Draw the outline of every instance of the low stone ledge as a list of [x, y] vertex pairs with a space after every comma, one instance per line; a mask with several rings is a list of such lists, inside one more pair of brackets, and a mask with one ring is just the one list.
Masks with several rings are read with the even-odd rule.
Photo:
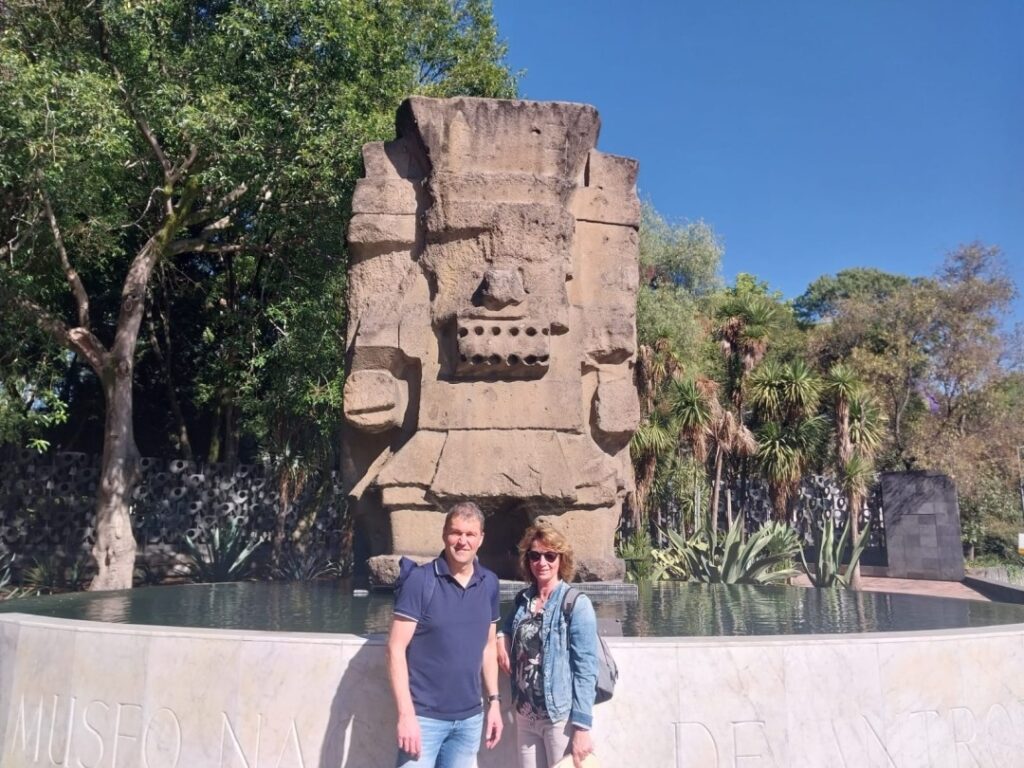
[[966, 576], [961, 580], [964, 585], [973, 589], [988, 599], [999, 602], [1024, 604], [1024, 586], [1015, 585], [989, 579], [972, 576]]

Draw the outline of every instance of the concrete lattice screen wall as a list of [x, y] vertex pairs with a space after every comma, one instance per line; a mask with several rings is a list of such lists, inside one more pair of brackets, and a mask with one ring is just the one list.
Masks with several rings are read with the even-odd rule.
[[[140, 550], [179, 551], [185, 534], [204, 542], [210, 529], [236, 521], [246, 530], [272, 535], [281, 505], [272, 465], [244, 464], [232, 469], [225, 465], [199, 466], [180, 461], [147, 458], [142, 460], [142, 475], [134, 496], [133, 523]], [[85, 553], [91, 548], [99, 457], [78, 453], [37, 454], [29, 451], [0, 462], [0, 551], [9, 551], [28, 561], [56, 553], [66, 554]], [[319, 505], [316, 521], [307, 534], [307, 542], [337, 554], [341, 546], [345, 499], [338, 478], [311, 478], [291, 505], [286, 521], [289, 532], [314, 505]], [[799, 491], [798, 512], [802, 522], [828, 513], [845, 520], [846, 502], [834, 480], [823, 475], [806, 478]], [[771, 507], [766, 487], [754, 480], [747, 484], [745, 502], [749, 520], [755, 524], [770, 518]], [[868, 503], [873, 526], [872, 549], [881, 552], [885, 544], [881, 521], [881, 493], [873, 492]], [[733, 499], [742, 498], [738, 486], [733, 493]]]
[[[182, 461], [143, 458], [140, 481], [133, 494], [133, 529], [140, 551], [154, 555], [154, 561], [160, 563], [159, 554], [180, 551], [185, 534], [203, 543], [211, 530], [235, 521], [246, 531], [273, 536], [281, 504], [275, 468], [270, 464], [198, 465]], [[0, 551], [12, 552], [24, 564], [55, 554], [68, 555], [70, 559], [87, 554], [94, 541], [95, 498], [101, 457], [78, 453], [37, 454], [28, 451], [0, 463]], [[305, 544], [323, 547], [336, 558], [341, 548], [345, 500], [337, 478], [310, 477], [288, 508], [284, 528], [289, 534], [306, 514], [316, 508], [316, 519], [304, 535]]]

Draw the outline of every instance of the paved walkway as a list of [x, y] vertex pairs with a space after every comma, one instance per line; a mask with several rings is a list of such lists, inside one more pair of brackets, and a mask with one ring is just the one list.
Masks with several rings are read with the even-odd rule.
[[[861, 579], [863, 591], [891, 592], [988, 601], [988, 598], [971, 588], [959, 582], [943, 581], [936, 581], [863, 576]], [[811, 587], [810, 580], [802, 575], [794, 579], [793, 584], [796, 586]]]

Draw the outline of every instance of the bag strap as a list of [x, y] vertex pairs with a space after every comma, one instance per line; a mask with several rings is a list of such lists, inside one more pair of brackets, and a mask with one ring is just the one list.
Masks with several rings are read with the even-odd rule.
[[562, 602], [562, 611], [568, 623], [571, 619], [575, 603], [581, 593], [577, 588], [569, 586], [567, 589]]
[[424, 565], [430, 565], [430, 577], [424, 580], [424, 585], [422, 595], [422, 605], [421, 610], [426, 613], [434, 594], [436, 586], [437, 576], [436, 565], [434, 561]]

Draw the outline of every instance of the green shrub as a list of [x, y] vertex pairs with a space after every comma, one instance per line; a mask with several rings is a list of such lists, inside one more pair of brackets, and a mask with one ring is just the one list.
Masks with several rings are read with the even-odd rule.
[[312, 581], [325, 577], [331, 577], [340, 575], [340, 568], [338, 564], [324, 547], [310, 547], [303, 551], [294, 546], [283, 550], [274, 570], [275, 578], [288, 581]]
[[849, 588], [854, 571], [869, 540], [870, 528], [866, 525], [853, 542], [848, 562], [843, 570], [842, 561], [848, 545], [851, 541], [853, 515], [848, 515], [839, 538], [835, 536], [835, 524], [830, 515], [826, 516], [815, 525], [814, 538], [817, 551], [817, 567], [813, 570], [809, 567], [801, 547], [800, 555], [804, 568], [814, 587], [832, 588], [837, 587]]
[[746, 536], [742, 516], [738, 516], [723, 538], [705, 529], [686, 539], [675, 531], [665, 531], [669, 546], [653, 553], [656, 562], [655, 578], [673, 578], [690, 579], [705, 583], [746, 584], [781, 584], [799, 572], [791, 566], [800, 548], [799, 536], [787, 523], [772, 521]]
[[653, 548], [649, 534], [645, 531], [635, 530], [620, 545], [618, 554], [625, 562], [627, 580], [634, 582], [647, 582], [653, 579], [655, 564], [652, 552]]
[[33, 558], [32, 564], [20, 574], [21, 585], [30, 593], [49, 594], [77, 590], [84, 579], [84, 572], [87, 566], [87, 558], [84, 554], [72, 555], [57, 551], [42, 557]]
[[202, 583], [211, 583], [243, 580], [250, 576], [255, 569], [256, 561], [254, 555], [265, 541], [265, 536], [245, 531], [233, 519], [229, 524], [212, 528], [208, 533], [208, 543], [198, 544], [186, 535], [183, 540], [186, 553], [190, 560], [191, 577], [194, 581]]

